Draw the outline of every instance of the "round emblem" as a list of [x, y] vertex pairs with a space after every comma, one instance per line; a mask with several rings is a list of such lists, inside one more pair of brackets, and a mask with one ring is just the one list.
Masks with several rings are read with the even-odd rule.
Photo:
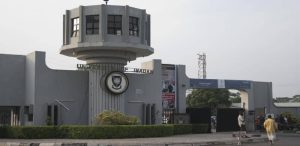
[[105, 83], [105, 84], [108, 90], [115, 94], [121, 94], [127, 90], [129, 82], [127, 77], [124, 73], [116, 71], [114, 71], [110, 73], [106, 76]]

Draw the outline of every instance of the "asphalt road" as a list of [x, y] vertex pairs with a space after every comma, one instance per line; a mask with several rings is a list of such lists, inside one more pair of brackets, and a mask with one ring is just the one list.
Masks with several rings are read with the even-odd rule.
[[[278, 138], [273, 145], [274, 146], [300, 146], [300, 134], [296, 135], [297, 134], [277, 134], [277, 138]], [[267, 142], [263, 143], [258, 143], [246, 144], [242, 144], [242, 146], [269, 146], [271, 145]]]

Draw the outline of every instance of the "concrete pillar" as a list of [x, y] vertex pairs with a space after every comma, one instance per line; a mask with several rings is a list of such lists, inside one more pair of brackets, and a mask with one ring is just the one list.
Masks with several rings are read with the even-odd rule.
[[[247, 131], [252, 132], [250, 131], [255, 131], [255, 119], [254, 114], [251, 114], [254, 112], [253, 103], [254, 105], [253, 97], [254, 99], [253, 95], [252, 90], [248, 90], [244, 91], [240, 91], [241, 100], [242, 108], [246, 109], [245, 110], [245, 114], [246, 126]], [[244, 104], [244, 108], [243, 106]]]
[[89, 124], [93, 126], [96, 122], [95, 120], [97, 115], [105, 110], [119, 111], [124, 113], [125, 111], [124, 102], [125, 104], [125, 98], [124, 94], [121, 94], [117, 95], [110, 92], [106, 89], [105, 85], [105, 81], [106, 75], [113, 71], [121, 71], [122, 73], [124, 66], [119, 64], [99, 64], [98, 66], [97, 64], [97, 69], [93, 69], [89, 70]]

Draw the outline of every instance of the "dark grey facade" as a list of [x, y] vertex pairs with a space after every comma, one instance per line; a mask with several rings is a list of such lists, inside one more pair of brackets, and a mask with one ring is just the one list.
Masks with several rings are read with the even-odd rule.
[[[62, 102], [69, 110], [62, 108], [58, 108], [56, 117], [58, 123], [75, 124], [87, 124], [87, 103], [86, 96], [88, 92], [88, 73], [81, 71], [71, 71], [53, 70], [48, 68], [45, 63], [45, 52], [35, 52], [26, 56], [8, 55], [0, 55], [1, 68], [0, 73], [1, 76], [0, 81], [0, 85], [1, 101], [0, 105], [5, 112], [3, 112], [12, 115], [16, 115], [16, 119], [17, 123], [7, 123], [7, 124], [16, 125], [20, 124], [23, 125], [44, 125], [47, 121], [47, 110], [51, 108], [53, 114], [54, 105], [61, 107]], [[72, 112], [80, 113], [82, 114], [68, 114]], [[53, 120], [54, 117], [50, 118]], [[13, 122], [13, 120], [9, 121]]]
[[[55, 70], [48, 68], [45, 62], [45, 52], [35, 52], [26, 56], [16, 55], [0, 55], [0, 76], [1, 74], [0, 83], [0, 115], [2, 120], [1, 124], [16, 125], [45, 125], [50, 122], [57, 125], [64, 124], [81, 124], [86, 125], [90, 124], [89, 119], [89, 113], [91, 109], [89, 97], [89, 82], [90, 78], [89, 71], [84, 71], [76, 70], [72, 71], [68, 70]], [[142, 124], [158, 124], [162, 122], [161, 75], [161, 60], [155, 60], [141, 64], [142, 68], [154, 71], [148, 74], [132, 73], [126, 73], [130, 83], [128, 89], [123, 95], [124, 98], [120, 104], [126, 114], [138, 116]], [[178, 104], [178, 112], [185, 113], [185, 91], [187, 87], [178, 88], [178, 97], [181, 101]], [[101, 98], [95, 99], [100, 102], [101, 106], [107, 110], [112, 110], [113, 97], [107, 101], [101, 101]], [[188, 84], [188, 77], [182, 75], [185, 71], [184, 66], [178, 66], [178, 71], [181, 75], [179, 84]], [[154, 117], [146, 117], [146, 107], [155, 105]], [[111, 93], [99, 86], [96, 90], [105, 92], [106, 95]], [[155, 123], [150, 122], [151, 118], [155, 119]], [[97, 111], [97, 107], [91, 110]], [[4, 120], [5, 116], [7, 120]]]

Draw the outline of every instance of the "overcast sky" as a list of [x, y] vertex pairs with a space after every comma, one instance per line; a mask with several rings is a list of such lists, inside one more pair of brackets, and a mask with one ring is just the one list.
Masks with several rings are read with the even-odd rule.
[[[273, 96], [292, 96], [300, 93], [300, 0], [110, 0], [109, 4], [116, 5], [127, 5], [143, 9], [146, 9], [147, 13], [151, 15], [152, 27], [152, 46], [155, 50], [154, 54], [148, 57], [142, 58], [127, 65], [130, 67], [139, 67], [140, 63], [154, 59], [161, 59], [163, 63], [172, 64], [179, 64], [186, 65], [186, 71], [188, 76], [192, 78], [197, 78], [198, 73], [197, 53], [207, 53], [207, 78], [212, 79], [227, 79], [248, 80], [269, 82], [273, 82]], [[63, 69], [75, 69], [77, 63], [83, 63], [78, 60], [60, 55], [59, 50], [62, 44], [62, 18], [66, 9], [71, 9], [83, 5], [92, 5], [103, 4], [103, 0], [2, 0], [0, 7], [1, 18], [0, 29], [0, 53], [7, 54], [20, 54], [24, 55], [36, 51], [46, 51], [46, 62], [50, 68]]]

